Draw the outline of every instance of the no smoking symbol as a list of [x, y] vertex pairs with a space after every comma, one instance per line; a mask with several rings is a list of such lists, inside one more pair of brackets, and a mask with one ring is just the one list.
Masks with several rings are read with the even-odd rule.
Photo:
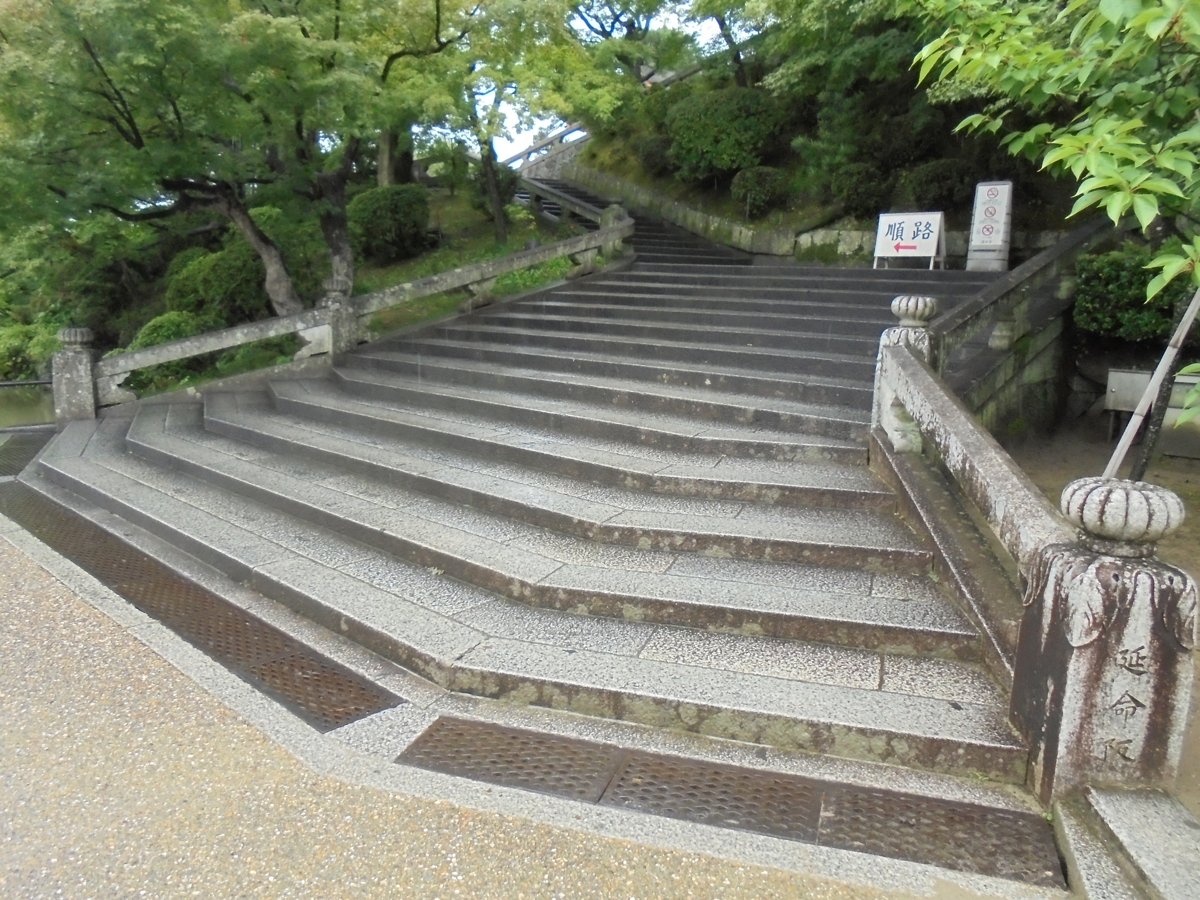
[[991, 236], [994, 232], [994, 227], [990, 224], [983, 225], [981, 230], [984, 236]]
[[984, 211], [985, 216], [990, 218], [994, 218], [997, 214], [997, 208], [994, 206], [987, 206]]
[[988, 200], [994, 200], [998, 198], [999, 194], [999, 189], [995, 187], [991, 187], [987, 189], [986, 195]]

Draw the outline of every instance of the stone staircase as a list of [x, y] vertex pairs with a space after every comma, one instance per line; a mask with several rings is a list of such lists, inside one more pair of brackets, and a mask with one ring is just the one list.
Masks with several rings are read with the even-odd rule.
[[952, 272], [841, 270], [762, 264], [660, 225], [638, 223], [635, 263], [364, 346], [343, 358], [326, 378], [276, 378], [256, 388], [147, 402], [67, 427], [22, 478], [58, 503], [100, 510], [121, 528], [151, 532], [218, 571], [451, 692], [770, 747], [1020, 783], [1027, 753], [1007, 721], [1007, 693], [983, 667], [983, 643], [959, 599], [933, 576], [935, 547], [899, 517], [897, 498], [866, 463], [874, 351], [895, 294], [929, 292], [951, 305], [978, 290], [988, 276]]

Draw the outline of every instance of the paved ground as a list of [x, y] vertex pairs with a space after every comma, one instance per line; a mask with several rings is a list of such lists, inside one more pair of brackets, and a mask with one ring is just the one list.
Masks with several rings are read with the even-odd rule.
[[729, 863], [712, 857], [661, 850], [497, 814], [360, 787], [315, 773], [105, 615], [96, 611], [7, 540], [0, 537], [0, 580], [4, 613], [0, 618], [0, 797], [0, 896], [160, 896], [703, 897], [893, 897], [819, 878]]

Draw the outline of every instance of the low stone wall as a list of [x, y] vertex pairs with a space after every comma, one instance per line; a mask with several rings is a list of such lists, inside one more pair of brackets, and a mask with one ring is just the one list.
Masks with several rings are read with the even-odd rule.
[[[875, 231], [822, 226], [824, 222], [799, 232], [752, 225], [710, 214], [659, 195], [652, 189], [583, 165], [576, 160], [562, 169], [562, 177], [603, 196], [616, 200], [630, 210], [655, 216], [713, 241], [755, 254], [790, 257], [818, 248], [831, 248], [840, 257], [871, 259], [875, 245]], [[1060, 232], [1015, 232], [1012, 241], [1013, 254], [1019, 258], [1025, 258], [1054, 245], [1061, 237]], [[960, 265], [966, 260], [968, 239], [967, 232], [949, 232], [946, 237], [948, 262], [953, 266]]]

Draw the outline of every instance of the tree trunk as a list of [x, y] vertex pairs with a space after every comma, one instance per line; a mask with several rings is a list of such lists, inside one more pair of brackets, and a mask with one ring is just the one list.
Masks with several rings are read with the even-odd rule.
[[304, 308], [279, 248], [253, 220], [245, 206], [236, 198], [225, 198], [220, 201], [220, 207], [259, 256], [266, 272], [264, 287], [276, 316], [285, 316], [300, 312]]
[[740, 50], [724, 16], [717, 15], [712, 16], [718, 26], [720, 34], [726, 44], [729, 51], [734, 72], [736, 86], [744, 88], [750, 87], [749, 79]]
[[395, 184], [412, 183], [413, 178], [414, 149], [411, 128], [406, 128], [395, 131], [391, 130], [381, 132], [378, 137], [377, 168], [377, 183], [380, 187]]
[[484, 178], [488, 205], [493, 219], [495, 238], [498, 243], [503, 243], [507, 241], [507, 223], [503, 200], [500, 194], [498, 172], [498, 164], [493, 141], [490, 137], [481, 141], [481, 165]]
[[347, 187], [359, 150], [359, 139], [350, 139], [345, 147], [340, 165], [334, 170], [317, 175], [316, 184], [319, 206], [318, 220], [330, 256], [332, 283], [345, 285], [347, 292], [352, 288], [355, 271], [355, 266], [349, 231], [347, 213]]

